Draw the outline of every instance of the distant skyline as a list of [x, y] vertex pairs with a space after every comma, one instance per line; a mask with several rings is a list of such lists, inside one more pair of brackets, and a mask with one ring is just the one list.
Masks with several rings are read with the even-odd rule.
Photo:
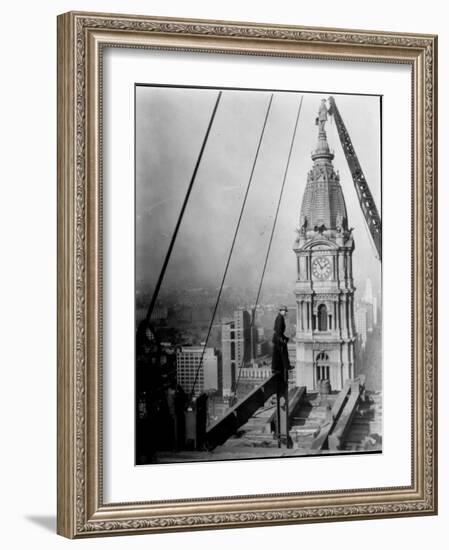
[[[220, 286], [271, 92], [225, 90], [223, 94], [166, 273], [161, 290]], [[156, 283], [217, 96], [218, 90], [152, 87], [138, 86], [136, 90], [136, 290], [150, 291]], [[316, 117], [320, 101], [327, 94], [275, 92], [252, 183], [224, 285], [236, 288], [254, 289], [254, 300], [257, 293], [285, 168], [297, 110], [302, 94], [304, 98], [296, 138], [264, 280], [264, 288], [292, 291], [296, 278], [296, 262], [293, 246], [307, 174], [312, 165], [310, 155], [317, 141]], [[378, 208], [381, 213], [380, 118], [380, 98], [376, 96], [334, 95]], [[355, 251], [353, 256], [354, 276], [359, 295], [364, 292], [366, 279], [370, 277], [374, 294], [380, 292], [381, 270], [356, 195], [351, 177], [332, 118], [330, 116], [326, 127], [329, 143], [335, 154], [334, 167], [339, 172], [348, 213], [349, 226], [354, 228]]]

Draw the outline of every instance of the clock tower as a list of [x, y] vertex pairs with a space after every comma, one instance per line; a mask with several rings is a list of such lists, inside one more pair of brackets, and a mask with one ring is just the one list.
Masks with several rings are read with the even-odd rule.
[[295, 290], [297, 308], [296, 351], [296, 385], [306, 386], [308, 390], [318, 390], [321, 380], [329, 380], [332, 390], [341, 390], [346, 379], [355, 377], [354, 345], [355, 339], [354, 304], [354, 290], [352, 264], [354, 245], [352, 230], [348, 228], [347, 213], [339, 176], [335, 171], [332, 163], [334, 156], [329, 148], [325, 128], [327, 117], [326, 101], [322, 100], [316, 122], [318, 126], [318, 140], [316, 148], [312, 155], [313, 165], [307, 176], [307, 182], [302, 201], [298, 233], [294, 246], [297, 262], [297, 279]]

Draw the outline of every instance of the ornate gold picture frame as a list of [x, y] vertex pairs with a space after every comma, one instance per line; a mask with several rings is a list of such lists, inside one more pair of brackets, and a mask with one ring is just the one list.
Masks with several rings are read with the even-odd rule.
[[[295, 523], [428, 515], [437, 514], [437, 89], [437, 36], [410, 34], [213, 21], [70, 12], [58, 17], [58, 512], [57, 531], [68, 538], [172, 531], [277, 525]], [[411, 213], [411, 312], [411, 348], [410, 424], [399, 429], [411, 430], [410, 466], [411, 484], [403, 485], [272, 493], [262, 489], [260, 494], [155, 499], [150, 490], [145, 501], [105, 502], [103, 426], [106, 412], [103, 408], [103, 379], [106, 366], [103, 359], [104, 269], [103, 260], [103, 111], [103, 54], [109, 48], [138, 51], [196, 52], [206, 56], [213, 54], [259, 57], [318, 60], [333, 62], [373, 63], [409, 66], [411, 70], [411, 204], [403, 206]]]

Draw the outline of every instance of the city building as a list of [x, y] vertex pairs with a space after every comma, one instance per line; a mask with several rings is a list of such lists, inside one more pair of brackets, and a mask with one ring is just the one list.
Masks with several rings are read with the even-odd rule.
[[367, 278], [365, 286], [365, 290], [362, 299], [356, 304], [355, 313], [355, 321], [357, 337], [361, 345], [362, 351], [365, 347], [369, 336], [374, 331], [378, 324], [377, 298], [373, 293], [371, 280]]
[[367, 313], [367, 331], [372, 332], [377, 324], [377, 299], [373, 292], [371, 278], [366, 279], [365, 289], [362, 300], [362, 304], [365, 306]]
[[257, 337], [257, 331], [255, 327], [251, 325], [251, 317], [250, 313], [242, 308], [234, 311], [233, 320], [222, 324], [222, 392], [223, 396], [230, 396], [233, 391], [238, 374], [238, 369], [244, 367], [246, 363], [251, 361], [256, 355]]
[[267, 355], [269, 354], [271, 350], [270, 343], [268, 340], [259, 340], [256, 345], [256, 356], [258, 357], [262, 356]]
[[368, 333], [369, 333], [373, 332], [374, 328], [374, 308], [373, 304], [364, 303], [366, 304], [364, 304], [366, 311], [366, 328]]
[[308, 390], [317, 390], [321, 380], [328, 379], [333, 390], [340, 390], [346, 379], [353, 378], [356, 374], [354, 355], [355, 330], [354, 315], [354, 289], [352, 267], [352, 257], [354, 246], [352, 231], [349, 227], [345, 202], [338, 173], [334, 169], [333, 162], [334, 155], [329, 148], [325, 128], [327, 110], [324, 99], [320, 107], [317, 122], [319, 127], [317, 145], [311, 156], [314, 164], [308, 174], [300, 212], [300, 225], [294, 247], [297, 263], [297, 279], [295, 290], [297, 307], [296, 334], [296, 382], [298, 386], [306, 386]]
[[165, 306], [160, 304], [156, 304], [153, 309], [151, 315], [151, 321], [154, 322], [162, 322], [167, 320], [168, 316], [168, 308]]
[[355, 319], [357, 335], [357, 340], [356, 353], [358, 369], [358, 374], [365, 376], [365, 384], [367, 389], [371, 391], [382, 391], [382, 358], [381, 354], [382, 346], [382, 329], [381, 331], [382, 320], [377, 307], [377, 296], [373, 291], [371, 281], [368, 277], [365, 284], [365, 290], [363, 294], [362, 299], [357, 302], [355, 309]]
[[193, 384], [195, 383], [193, 395], [196, 396], [207, 390], [218, 390], [218, 358], [215, 349], [210, 347], [204, 348], [204, 346], [183, 346], [177, 351], [176, 360], [177, 381], [187, 394], [191, 394]]
[[374, 297], [373, 292], [372, 286], [372, 282], [370, 278], [367, 278], [366, 281], [365, 289], [363, 297], [363, 301], [367, 303], [373, 304]]
[[368, 311], [366, 307], [362, 306], [358, 306], [355, 311], [355, 323], [356, 327], [357, 337], [361, 346], [362, 350], [365, 349], [366, 344], [367, 340], [367, 328], [368, 314], [367, 316]]
[[378, 312], [377, 297], [375, 296], [374, 295], [372, 304], [373, 308], [373, 323], [375, 327], [378, 325]]

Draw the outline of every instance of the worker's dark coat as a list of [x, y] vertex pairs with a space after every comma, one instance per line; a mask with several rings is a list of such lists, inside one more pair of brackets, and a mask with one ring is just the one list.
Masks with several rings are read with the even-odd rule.
[[280, 314], [278, 314], [275, 320], [274, 327], [274, 331], [272, 340], [273, 344], [272, 365], [272, 372], [282, 372], [287, 371], [290, 367], [287, 345], [288, 339], [285, 335], [285, 330], [286, 326], [284, 317]]

